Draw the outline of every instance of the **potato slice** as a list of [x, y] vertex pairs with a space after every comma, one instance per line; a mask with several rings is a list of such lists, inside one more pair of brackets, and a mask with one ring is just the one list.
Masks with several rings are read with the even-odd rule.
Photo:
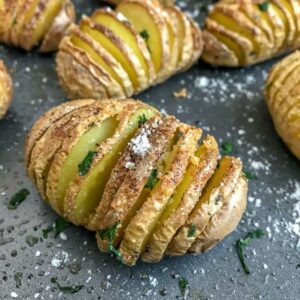
[[246, 208], [247, 200], [247, 196], [248, 186], [247, 181], [244, 175], [241, 175], [234, 189], [231, 194], [228, 198], [223, 199], [223, 204], [220, 210], [214, 215], [212, 217], [207, 225], [201, 234], [197, 238], [189, 250], [189, 252], [201, 253], [205, 252], [215, 246], [219, 241], [223, 239], [236, 228]]
[[95, 99], [104, 99], [108, 98], [107, 86], [110, 84], [109, 78], [104, 76], [101, 69], [89, 59], [86, 53], [72, 44], [69, 37], [65, 37], [60, 45], [60, 50], [56, 57], [56, 67], [59, 80], [66, 94], [69, 99], [84, 99], [88, 96]]
[[78, 101], [67, 102], [55, 107], [48, 111], [39, 118], [34, 124], [26, 138], [25, 147], [25, 161], [27, 168], [29, 164], [31, 157], [31, 153], [33, 148], [36, 143], [43, 135], [50, 126], [64, 116], [72, 111], [88, 105], [93, 103], [97, 100], [76, 100]]
[[64, 0], [62, 6], [60, 10], [54, 18], [50, 26], [47, 30], [43, 37], [43, 39], [39, 48], [39, 52], [49, 52], [56, 51], [59, 47], [59, 45], [63, 37], [68, 33], [68, 29], [71, 25], [71, 24], [75, 22], [76, 15], [75, 14], [75, 9], [73, 4], [71, 0]]
[[141, 259], [147, 262], [157, 262], [161, 260], [168, 245], [179, 228], [184, 225], [190, 213], [195, 206], [207, 182], [215, 170], [219, 153], [217, 144], [214, 138], [210, 136], [207, 136], [199, 147], [195, 155], [191, 158], [189, 166], [184, 175], [184, 178], [177, 188], [163, 213], [157, 222], [153, 234], [150, 239], [146, 248], [146, 251], [142, 254]]
[[136, 90], [142, 90], [148, 86], [148, 80], [144, 70], [141, 65], [138, 59], [131, 48], [109, 29], [105, 27], [100, 24], [94, 22], [89, 18], [84, 16], [80, 24], [80, 29], [92, 37], [96, 41], [104, 48], [114, 56], [116, 60], [120, 62], [120, 63], [127, 72], [133, 85]]
[[195, 153], [198, 141], [201, 136], [201, 130], [183, 124], [178, 128], [180, 136], [178, 140], [174, 145], [168, 155], [164, 156], [162, 164], [163, 168], [158, 172], [163, 174], [157, 176], [158, 181], [153, 187], [149, 194], [143, 202], [144, 202], [140, 208], [130, 221], [124, 232], [124, 234], [119, 249], [124, 261], [129, 265], [134, 265], [139, 257], [144, 251], [147, 244], [152, 235], [156, 225], [160, 217], [166, 208], [171, 197], [179, 183], [182, 181], [190, 159]]
[[97, 239], [99, 248], [104, 251], [108, 250], [109, 241], [115, 247], [119, 245], [125, 229], [136, 212], [141, 206], [145, 198], [141, 193], [147, 181], [153, 170], [157, 168], [158, 163], [161, 157], [165, 152], [169, 144], [173, 139], [174, 135], [179, 124], [173, 117], [167, 117], [163, 119], [156, 117], [149, 120], [140, 130], [128, 145], [128, 156], [125, 162], [133, 162], [134, 166], [128, 170], [126, 175], [123, 181], [119, 187], [112, 200], [108, 211], [100, 225], [100, 230], [104, 230], [118, 224], [116, 229], [114, 238], [110, 241], [106, 239]]
[[45, 188], [45, 184], [47, 180], [48, 172], [54, 157], [54, 156], [58, 149], [60, 149], [64, 140], [77, 125], [81, 120], [81, 118], [85, 118], [95, 113], [98, 109], [97, 104], [92, 104], [88, 106], [83, 108], [80, 116], [74, 111], [66, 115], [59, 120], [50, 127], [35, 145], [32, 151], [31, 160], [28, 170], [29, 175], [36, 184], [40, 193], [44, 199], [46, 199]]
[[108, 28], [124, 42], [128, 44], [133, 51], [135, 56], [137, 57], [148, 79], [149, 83], [153, 82], [156, 75], [153, 63], [151, 59], [150, 53], [148, 49], [145, 41], [134, 29], [130, 22], [127, 21], [125, 17], [121, 14], [108, 9], [100, 9], [95, 11], [91, 17], [93, 21], [102, 25]]
[[140, 118], [143, 114], [147, 118], [154, 113], [151, 109], [142, 106], [141, 108], [135, 111], [134, 115], [123, 115], [125, 123], [120, 121], [120, 126], [113, 137], [97, 149], [97, 155], [94, 159], [89, 173], [84, 176], [76, 176], [69, 186], [64, 203], [64, 211], [66, 217], [76, 224], [88, 224], [89, 220], [93, 218], [97, 207], [102, 197], [106, 183], [109, 179], [113, 169], [118, 160], [120, 154], [127, 145], [130, 139], [138, 127]]
[[4, 117], [12, 101], [13, 91], [13, 86], [12, 79], [3, 61], [1, 59], [0, 62], [0, 120]]
[[[231, 66], [235, 66], [239, 64], [239, 59], [236, 55], [237, 52], [241, 51], [241, 49], [236, 47], [232, 40], [226, 37], [222, 36], [215, 32], [214, 34], [210, 33], [207, 29], [203, 33], [204, 51], [202, 55], [203, 60], [211, 64], [218, 65]], [[209, 27], [209, 20], [206, 27]], [[226, 40], [226, 45], [225, 43]]]
[[61, 148], [56, 153], [52, 162], [47, 178], [47, 190], [46, 192], [48, 199], [51, 199], [51, 205], [61, 214], [63, 214], [64, 201], [67, 190], [70, 183], [76, 176], [78, 173], [78, 167], [85, 158], [89, 152], [94, 152], [97, 150], [98, 146], [105, 142], [114, 135], [119, 123], [117, 116], [125, 103], [120, 103], [116, 106], [111, 105], [110, 100], [102, 100], [97, 111], [93, 114], [82, 119], [63, 142]]
[[175, 6], [170, 6], [165, 9], [174, 24], [176, 28], [176, 33], [178, 37], [179, 45], [179, 52], [177, 64], [177, 69], [179, 70], [185, 67], [189, 62], [193, 53], [193, 34], [191, 24], [189, 20], [185, 14], [181, 10]]
[[108, 86], [106, 88], [110, 97], [114, 97], [114, 95], [122, 95], [123, 98], [133, 93], [133, 87], [128, 75], [121, 65], [116, 61], [112, 55], [111, 55], [95, 41], [88, 35], [78, 29], [76, 26], [72, 31], [71, 40], [72, 44], [85, 52], [94, 63], [102, 70], [103, 74], [110, 79], [111, 84]]
[[122, 13], [133, 25], [136, 31], [145, 37], [146, 42], [150, 50], [151, 57], [154, 64], [157, 75], [158, 81], [166, 76], [170, 73], [169, 67], [170, 57], [170, 48], [168, 26], [165, 20], [161, 15], [165, 13], [159, 5], [154, 1], [124, 0], [117, 6], [116, 11]]
[[182, 226], [169, 244], [166, 253], [167, 255], [176, 256], [185, 254], [195, 240], [203, 231], [209, 222], [212, 216], [218, 212], [222, 206], [224, 201], [232, 192], [242, 172], [242, 162], [238, 159], [226, 156], [221, 159], [218, 168], [208, 183], [201, 197], [189, 216], [187, 221], [184, 226]]

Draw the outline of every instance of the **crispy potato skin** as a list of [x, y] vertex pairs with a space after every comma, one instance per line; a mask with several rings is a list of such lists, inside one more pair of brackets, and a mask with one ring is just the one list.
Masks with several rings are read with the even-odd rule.
[[[68, 31], [69, 35], [62, 39], [56, 61], [58, 78], [69, 99], [98, 98], [125, 98], [141, 92], [151, 86], [162, 82], [179, 72], [183, 72], [197, 62], [203, 51], [203, 36], [199, 26], [178, 8], [174, 6], [163, 6], [157, 1], [125, 0], [120, 3], [113, 12], [110, 8], [96, 10], [91, 17], [84, 16], [78, 26], [73, 26]], [[83, 38], [86, 45], [75, 43], [73, 36]], [[79, 81], [72, 77], [79, 72], [83, 74], [84, 80]], [[111, 56], [110, 60], [104, 58], [104, 51]], [[110, 69], [116, 70], [115, 73], [102, 71]], [[120, 64], [117, 70], [115, 61]], [[118, 80], [119, 92], [115, 81]], [[179, 28], [181, 33], [179, 38], [178, 32]], [[115, 74], [120, 75], [117, 80]], [[136, 14], [131, 12], [136, 9]]]
[[266, 83], [265, 92], [265, 99], [274, 123], [275, 129], [281, 138], [289, 148], [292, 153], [300, 160], [300, 80], [299, 76], [300, 72], [300, 51], [297, 51], [284, 58], [272, 68]]
[[[248, 184], [242, 172], [242, 164], [239, 159], [231, 157], [223, 157], [217, 167], [219, 153], [217, 143], [212, 136], [205, 137], [199, 146], [198, 142], [203, 130], [179, 122], [174, 116], [164, 116], [153, 108], [141, 102], [130, 99], [121, 100], [107, 99], [101, 101], [88, 99], [68, 102], [52, 109], [41, 117], [32, 128], [27, 139], [25, 153], [28, 172], [44, 199], [61, 215], [76, 225], [84, 225], [88, 230], [96, 231], [97, 244], [101, 251], [114, 253], [127, 265], [134, 265], [140, 257], [145, 262], [158, 262], [166, 255], [182, 255], [189, 252], [201, 253], [209, 249], [226, 236], [238, 225], [246, 206]], [[81, 151], [78, 159], [78, 152], [87, 141], [86, 134], [93, 145], [94, 155], [91, 160], [79, 162], [88, 150]], [[60, 175], [71, 170], [64, 167], [69, 157], [68, 166], [74, 162], [71, 173], [62, 194], [57, 194], [59, 181], [64, 177]], [[93, 132], [107, 132], [112, 132], [99, 140]], [[99, 180], [103, 183], [103, 187], [98, 190]], [[111, 120], [106, 126], [101, 129], [106, 120]], [[82, 166], [88, 169], [82, 175]], [[78, 202], [78, 195], [82, 195]]]
[[203, 33], [204, 39], [204, 43], [203, 60], [210, 64], [231, 67], [237, 67], [251, 65], [267, 60], [284, 53], [290, 52], [300, 47], [299, 6], [299, 2], [295, 0], [287, 1], [283, 0], [279, 0], [267, 2], [262, 0], [224, 0], [216, 3], [207, 16]]
[[3, 61], [1, 59], [0, 62], [0, 120], [3, 119], [12, 101], [13, 93], [13, 86], [12, 79]]
[[[17, 47], [19, 47], [29, 51], [38, 46], [38, 52], [49, 52], [56, 51], [60, 42], [64, 36], [68, 33], [68, 29], [75, 20], [75, 9], [71, 0], [60, 0], [58, 12], [54, 11], [49, 23], [43, 32], [43, 34], [38, 41], [34, 41], [34, 33], [42, 26], [40, 22], [42, 21], [45, 14], [50, 9], [53, 1], [45, 0], [39, 0], [34, 8], [34, 1], [30, 0], [25, 0], [23, 1], [4, 1], [3, 7], [0, 11], [0, 19], [1, 23], [0, 28], [0, 42]], [[29, 17], [27, 13], [32, 10], [32, 15]]]

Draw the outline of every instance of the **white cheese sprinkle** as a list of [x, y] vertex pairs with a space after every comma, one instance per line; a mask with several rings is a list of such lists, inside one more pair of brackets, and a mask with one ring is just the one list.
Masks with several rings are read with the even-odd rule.
[[135, 154], [140, 156], [144, 156], [147, 151], [151, 148], [151, 145], [148, 139], [148, 136], [147, 136], [149, 132], [147, 130], [143, 129], [142, 129], [140, 134], [131, 141], [131, 146], [132, 150]]

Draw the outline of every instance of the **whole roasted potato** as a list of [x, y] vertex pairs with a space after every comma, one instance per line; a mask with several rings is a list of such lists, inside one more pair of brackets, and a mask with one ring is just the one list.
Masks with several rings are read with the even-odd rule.
[[1, 59], [0, 62], [0, 119], [2, 119], [5, 115], [10, 105], [12, 100], [13, 88], [12, 79], [5, 66], [3, 61]]
[[300, 2], [297, 0], [276, 0], [272, 1], [256, 0], [223, 0], [214, 5], [209, 14], [205, 22], [205, 27], [203, 34], [205, 48], [203, 54], [203, 59], [207, 62], [216, 65], [232, 67], [250, 65], [267, 60], [273, 57], [300, 47]]
[[[190, 252], [201, 253], [209, 249], [231, 232], [238, 224], [246, 207], [247, 191], [247, 181], [243, 174], [241, 160], [231, 157], [224, 157], [218, 162], [219, 153], [217, 144], [213, 136], [206, 136], [199, 145], [202, 130], [180, 122], [175, 117], [162, 115], [155, 109], [139, 101], [106, 99], [102, 101], [92, 100], [72, 101], [54, 108], [39, 119], [29, 134], [26, 146], [26, 158], [28, 173], [43, 197], [60, 215], [77, 225], [82, 225], [91, 230], [96, 231], [97, 242], [100, 249], [113, 255], [126, 264], [134, 265], [139, 258], [148, 262], [158, 262], [166, 255], [180, 255]], [[82, 101], [84, 105], [77, 105]]]
[[73, 26], [70, 35], [63, 39], [57, 57], [57, 73], [61, 84], [70, 99], [84, 98], [88, 97], [100, 99], [109, 97], [120, 98], [125, 98], [142, 91], [152, 85], [162, 82], [174, 74], [183, 71], [193, 65], [201, 55], [203, 46], [201, 31], [196, 23], [175, 6], [162, 7], [157, 1], [125, 0], [120, 3], [114, 11], [109, 8], [96, 10], [91, 17], [83, 16], [79, 26]]
[[57, 50], [59, 44], [62, 38], [66, 34], [69, 27], [75, 20], [75, 12], [73, 3], [69, 0], [25, 0], [7, 1], [0, 1], [0, 42], [22, 48], [26, 50], [30, 50], [35, 47], [39, 47], [39, 52], [48, 52]]
[[286, 57], [274, 66], [270, 73], [266, 83], [265, 94], [265, 98], [276, 129], [279, 135], [289, 148], [294, 155], [300, 160], [300, 76], [300, 51], [297, 51]]

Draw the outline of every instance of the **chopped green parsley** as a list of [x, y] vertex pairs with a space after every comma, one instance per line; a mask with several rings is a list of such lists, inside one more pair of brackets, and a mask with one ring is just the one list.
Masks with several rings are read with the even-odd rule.
[[97, 153], [98, 152], [93, 151], [89, 151], [88, 153], [82, 162], [78, 165], [79, 175], [82, 176], [86, 175], [90, 169], [92, 163], [94, 158]]
[[52, 283], [56, 284], [59, 290], [65, 294], [74, 294], [80, 291], [84, 286], [82, 285], [63, 286], [59, 284], [56, 277], [52, 277], [51, 280]]
[[145, 183], [145, 188], [152, 189], [153, 189], [153, 188], [157, 182], [158, 180], [157, 176], [158, 174], [157, 169], [153, 169], [148, 179], [146, 185]]
[[149, 33], [147, 32], [149, 31], [144, 30], [140, 32], [140, 35], [147, 43], [150, 37]]
[[148, 121], [148, 120], [145, 114], [141, 114], [143, 115], [139, 116], [138, 121], [138, 126], [140, 127]]
[[269, 5], [270, 7], [270, 2], [268, 1], [264, 1], [264, 2], [257, 4], [260, 10], [264, 12], [268, 11]]
[[193, 224], [190, 224], [188, 233], [187, 237], [190, 238], [190, 237], [194, 237], [196, 231], [196, 227], [195, 224], [191, 223]]
[[257, 180], [258, 178], [256, 175], [251, 173], [251, 172], [244, 170], [243, 171], [243, 172], [246, 178], [250, 180]]
[[248, 246], [250, 241], [253, 239], [260, 238], [264, 236], [265, 234], [261, 229], [257, 229], [247, 234], [244, 239], [238, 239], [236, 242], [236, 251], [244, 271], [248, 276], [250, 273], [250, 271], [245, 261], [244, 251], [247, 246]]
[[228, 155], [232, 153], [233, 149], [233, 144], [228, 142], [224, 142], [221, 146], [223, 155]]
[[68, 227], [70, 226], [70, 222], [69, 224], [64, 218], [60, 217], [59, 218], [55, 220], [55, 222], [51, 225], [47, 227], [48, 228], [42, 230], [43, 234], [43, 238], [48, 238], [48, 234], [51, 232], [54, 232], [54, 236], [56, 239], [58, 235], [62, 232]]
[[23, 188], [14, 195], [10, 200], [7, 205], [7, 208], [12, 210], [17, 209], [17, 208], [27, 197], [30, 193], [27, 189]]

